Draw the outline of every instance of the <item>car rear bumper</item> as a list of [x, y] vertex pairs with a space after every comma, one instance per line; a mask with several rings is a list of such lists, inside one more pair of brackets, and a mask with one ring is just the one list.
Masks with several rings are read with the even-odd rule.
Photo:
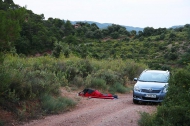
[[150, 94], [151, 93], [137, 92], [134, 91], [133, 94], [133, 100], [139, 101], [143, 101], [147, 102], [145, 101], [150, 102], [162, 102], [165, 96], [165, 93], [153, 93], [156, 94], [156, 98], [146, 97], [146, 94]]

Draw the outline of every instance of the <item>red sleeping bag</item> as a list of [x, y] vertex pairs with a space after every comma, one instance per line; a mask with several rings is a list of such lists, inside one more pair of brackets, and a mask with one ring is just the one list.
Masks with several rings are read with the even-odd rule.
[[83, 91], [78, 93], [79, 95], [80, 96], [92, 98], [96, 98], [109, 99], [117, 99], [118, 98], [117, 95], [107, 94], [103, 94], [101, 93], [97, 90], [88, 89], [84, 89]]

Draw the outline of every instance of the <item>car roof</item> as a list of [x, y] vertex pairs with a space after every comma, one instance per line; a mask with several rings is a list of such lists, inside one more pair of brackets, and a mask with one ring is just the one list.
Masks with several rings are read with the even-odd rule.
[[145, 72], [158, 73], [169, 73], [169, 71], [167, 69], [166, 71], [162, 70], [146, 70], [142, 71]]

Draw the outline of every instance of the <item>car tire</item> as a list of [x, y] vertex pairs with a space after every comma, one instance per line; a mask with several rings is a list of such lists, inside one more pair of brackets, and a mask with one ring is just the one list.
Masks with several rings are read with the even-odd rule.
[[134, 100], [133, 98], [133, 103], [136, 104], [140, 103], [139, 102], [138, 100]]

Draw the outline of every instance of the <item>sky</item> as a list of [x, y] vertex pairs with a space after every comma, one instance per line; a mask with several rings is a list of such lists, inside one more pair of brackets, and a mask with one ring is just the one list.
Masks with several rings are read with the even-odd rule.
[[168, 28], [173, 26], [180, 25], [190, 24], [190, 0], [36, 0], [38, 1], [30, 0], [13, 0], [14, 3], [33, 11], [33, 13], [38, 14], [44, 14], [46, 21], [49, 17], [54, 18], [58, 18], [62, 20], [77, 21], [92, 21], [102, 23], [109, 23], [128, 26], [139, 27], [143, 28], [147, 27], [160, 28]]

